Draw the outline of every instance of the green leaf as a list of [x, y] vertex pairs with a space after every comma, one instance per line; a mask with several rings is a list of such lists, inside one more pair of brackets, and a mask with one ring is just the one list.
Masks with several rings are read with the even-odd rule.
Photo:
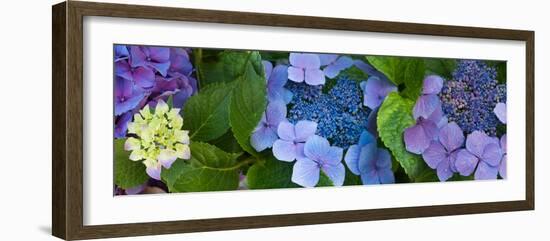
[[266, 160], [257, 162], [248, 169], [247, 176], [247, 184], [250, 189], [261, 189], [284, 188], [295, 188], [300, 186], [296, 184], [291, 181], [293, 167], [293, 163], [285, 162], [277, 160], [272, 157]]
[[427, 74], [433, 74], [438, 75], [448, 80], [452, 78], [452, 74], [455, 69], [457, 64], [456, 60], [452, 59], [443, 59], [429, 58], [424, 60], [426, 66], [426, 70]]
[[379, 135], [384, 144], [392, 153], [395, 158], [404, 169], [409, 178], [416, 181], [417, 177], [421, 176], [424, 171], [429, 168], [421, 158], [421, 157], [407, 151], [403, 140], [403, 133], [406, 128], [415, 124], [412, 114], [412, 109], [415, 102], [404, 98], [394, 92], [388, 95], [380, 107], [377, 119], [377, 123]]
[[344, 186], [357, 185], [362, 185], [362, 181], [360, 175], [357, 175], [353, 174], [347, 166], [347, 163], [346, 166], [344, 185], [343, 183]]
[[281, 60], [285, 60], [288, 61], [289, 56], [289, 52], [285, 52], [269, 51], [264, 51], [260, 52], [262, 60], [272, 61], [276, 62]]
[[241, 154], [229, 153], [225, 152], [216, 147], [206, 143], [196, 142], [190, 143], [191, 153], [190, 161], [178, 160], [172, 165], [170, 169], [163, 169], [161, 174], [162, 178], [166, 183], [171, 192], [193, 192], [210, 191], [237, 190], [239, 183], [239, 169], [241, 165], [236, 160]]
[[484, 61], [486, 62], [488, 66], [495, 68], [497, 72], [497, 76], [496, 79], [497, 79], [499, 84], [504, 84], [506, 83], [507, 73], [506, 68], [507, 70], [507, 62], [505, 61]]
[[405, 88], [403, 92], [409, 98], [415, 100], [420, 94], [421, 89], [426, 67], [423, 60], [420, 58], [400, 57], [381, 56], [366, 56], [368, 62], [388, 77], [388, 79], [396, 85], [404, 84]]
[[231, 152], [236, 153], [243, 152], [243, 150], [235, 138], [233, 132], [230, 130], [218, 138], [210, 141], [207, 143], [214, 145], [223, 150], [227, 152]]
[[230, 96], [232, 89], [228, 84], [222, 83], [218, 83], [205, 88], [190, 98], [187, 102], [184, 108], [184, 129], [190, 131], [190, 138], [195, 141], [207, 141], [215, 139], [226, 133], [229, 128], [229, 108]]
[[141, 161], [130, 161], [129, 156], [130, 152], [124, 151], [124, 144], [127, 139], [114, 139], [114, 161], [115, 183], [119, 187], [124, 189], [131, 188], [138, 186], [144, 183], [148, 180], [148, 176], [145, 171], [146, 167]]
[[[224, 51], [216, 50], [210, 50], [196, 49], [194, 52], [196, 57], [195, 60], [197, 62], [198, 76], [200, 82], [203, 87], [213, 83], [217, 83], [224, 82], [228, 83], [233, 81], [242, 75], [243, 71], [243, 66], [252, 64], [256, 71], [263, 73], [263, 67], [260, 56], [258, 52], [253, 52], [245, 51], [223, 50]], [[255, 58], [254, 61], [250, 61], [251, 57]]]
[[250, 137], [252, 132], [258, 124], [267, 105], [267, 100], [266, 83], [263, 70], [259, 71], [255, 66], [261, 61], [257, 52], [250, 52], [249, 61], [243, 67], [243, 73], [234, 82], [235, 86], [231, 97], [229, 118], [231, 127], [235, 137], [243, 150], [258, 157], [258, 153], [254, 150], [250, 144]]
[[334, 186], [333, 182], [330, 179], [325, 173], [321, 171], [320, 174], [319, 180], [316, 186], [317, 187], [323, 187]]

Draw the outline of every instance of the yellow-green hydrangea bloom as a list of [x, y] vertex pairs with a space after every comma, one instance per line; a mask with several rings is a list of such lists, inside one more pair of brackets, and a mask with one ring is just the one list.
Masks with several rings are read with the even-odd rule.
[[171, 109], [163, 100], [159, 100], [153, 114], [147, 104], [140, 112], [135, 114], [133, 122], [128, 123], [128, 133], [137, 135], [137, 137], [128, 137], [123, 148], [127, 151], [132, 151], [129, 158], [133, 161], [142, 161], [146, 167], [146, 171], [149, 176], [160, 181], [160, 174], [163, 166], [168, 169], [177, 158], [186, 159], [190, 159], [189, 136], [187, 130], [182, 130], [183, 122], [183, 118], [179, 115], [180, 109], [176, 108]]

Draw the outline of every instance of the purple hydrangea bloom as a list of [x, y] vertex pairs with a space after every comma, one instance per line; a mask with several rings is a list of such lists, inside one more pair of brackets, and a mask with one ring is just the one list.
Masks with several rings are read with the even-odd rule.
[[117, 76], [115, 80], [115, 96], [114, 103], [115, 101], [114, 111], [116, 116], [120, 115], [135, 108], [141, 101], [146, 95], [139, 89], [135, 88], [131, 80], [126, 79]]
[[504, 124], [506, 124], [507, 120], [506, 105], [506, 103], [497, 103], [493, 111], [499, 120]]
[[346, 69], [352, 66], [353, 65], [353, 61], [350, 57], [346, 56], [340, 56], [333, 54], [319, 54], [319, 55], [321, 66], [326, 66], [323, 70], [324, 74], [329, 78], [335, 78], [340, 72], [341, 71]]
[[303, 153], [304, 144], [309, 137], [315, 134], [317, 127], [317, 123], [311, 121], [304, 120], [298, 121], [295, 125], [287, 121], [284, 121], [279, 124], [277, 131], [277, 133], [280, 139], [276, 140], [273, 145], [273, 154], [277, 159], [282, 161], [291, 162], [300, 157]]
[[288, 67], [285, 65], [278, 65], [273, 68], [272, 62], [266, 61], [262, 61], [263, 67], [264, 65], [265, 76], [267, 83], [268, 101], [272, 101], [281, 100], [288, 104], [292, 99], [293, 93], [284, 87], [288, 80]]
[[397, 91], [397, 87], [389, 82], [383, 80], [376, 76], [371, 76], [368, 80], [360, 83], [360, 86], [363, 91], [363, 104], [371, 109], [375, 109], [380, 106], [383, 101], [389, 93]]
[[170, 63], [170, 66], [168, 70], [168, 74], [171, 76], [176, 76], [181, 75], [188, 76], [192, 73], [193, 69], [193, 67], [190, 61], [189, 54], [186, 49], [182, 48], [170, 48], [170, 55], [169, 59]]
[[327, 139], [316, 135], [314, 135], [308, 138], [304, 146], [304, 151], [303, 155], [299, 155], [300, 158], [295, 162], [291, 180], [295, 183], [305, 187], [314, 187], [318, 183], [320, 175], [320, 171], [323, 171], [329, 178], [333, 182], [334, 186], [342, 186], [345, 178], [345, 167], [341, 162], [343, 154], [343, 149], [335, 146], [331, 146]]
[[115, 70], [116, 76], [129, 80], [136, 84], [138, 86], [144, 89], [148, 89], [154, 86], [155, 78], [155, 74], [153, 70], [148, 67], [141, 66], [133, 67], [125, 60], [115, 62]]
[[491, 179], [496, 179], [501, 161], [503, 156], [503, 152], [500, 146], [499, 139], [495, 137], [491, 137], [480, 131], [475, 131], [468, 135], [466, 142], [466, 149], [459, 152], [455, 163], [456, 169], [462, 176], [469, 176], [475, 171], [474, 176], [476, 180]]
[[317, 54], [299, 53], [290, 53], [289, 57], [289, 61], [291, 65], [288, 69], [288, 79], [299, 83], [304, 82], [310, 85], [321, 85], [325, 84], [325, 79], [324, 72], [320, 69], [321, 65], [319, 57]]
[[285, 103], [281, 101], [273, 101], [268, 104], [267, 108], [262, 117], [258, 125], [252, 133], [250, 141], [253, 148], [257, 151], [262, 151], [272, 146], [274, 142], [278, 139], [277, 130], [279, 124], [286, 119], [286, 111], [287, 111]]
[[121, 60], [125, 60], [129, 58], [129, 52], [127, 46], [123, 45], [116, 45], [114, 46], [115, 62], [117, 62]]
[[380, 184], [395, 183], [395, 178], [392, 169], [391, 157], [388, 151], [383, 148], [378, 148], [375, 137], [367, 131], [364, 131], [361, 135], [358, 144], [350, 146], [345, 155], [344, 159], [350, 171], [356, 175], [360, 175], [363, 184]]
[[505, 134], [501, 137], [500, 142], [500, 147], [502, 151], [503, 155], [499, 168], [499, 175], [504, 179], [506, 179], [507, 167], [506, 163], [507, 161], [507, 135]]
[[447, 119], [443, 114], [441, 103], [437, 94], [441, 89], [443, 79], [437, 76], [427, 76], [423, 82], [422, 94], [418, 99], [413, 109], [413, 116], [416, 120], [416, 124], [404, 130], [404, 139], [407, 151], [417, 154], [422, 154], [430, 145], [433, 140], [436, 140], [439, 134], [439, 128], [441, 128], [447, 124]]
[[167, 74], [168, 70], [170, 67], [170, 48], [164, 47], [156, 47], [134, 46], [130, 46], [130, 63], [132, 67], [148, 67], [154, 69], [160, 73], [164, 78]]
[[116, 138], [122, 138], [126, 137], [127, 127], [128, 122], [130, 122], [131, 121], [134, 114], [132, 111], [129, 111], [117, 117], [115, 121], [114, 136]]
[[438, 134], [438, 138], [436, 140], [432, 140], [429, 146], [421, 155], [430, 168], [437, 170], [437, 175], [440, 181], [445, 181], [451, 177], [456, 170], [455, 165], [457, 157], [462, 149], [459, 149], [463, 146], [464, 140], [464, 135], [460, 127], [456, 123], [452, 122], [441, 128]]

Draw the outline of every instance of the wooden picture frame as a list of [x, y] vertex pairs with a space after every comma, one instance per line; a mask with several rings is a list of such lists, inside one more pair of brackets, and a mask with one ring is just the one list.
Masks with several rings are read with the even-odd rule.
[[[52, 6], [52, 60], [53, 102], [52, 125], [52, 232], [54, 236], [68, 240], [179, 233], [302, 225], [349, 222], [435, 216], [529, 210], [534, 210], [534, 132], [534, 31], [529, 31], [408, 23], [267, 14], [189, 9], [72, 1], [68, 1]], [[522, 41], [526, 43], [525, 59], [526, 63], [526, 150], [525, 163], [526, 167], [525, 200], [482, 203], [363, 210], [242, 217], [125, 224], [88, 226], [83, 224], [83, 87], [83, 20], [84, 16], [96, 16], [218, 23], [308, 28], [389, 33]]]

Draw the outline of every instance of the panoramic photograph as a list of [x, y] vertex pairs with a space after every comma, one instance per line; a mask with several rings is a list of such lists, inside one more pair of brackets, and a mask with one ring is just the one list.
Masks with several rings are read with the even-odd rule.
[[124, 195], [290, 188], [309, 188], [408, 183], [493, 180], [506, 179], [506, 61], [363, 55], [334, 53], [287, 52], [114, 44], [113, 49], [113, 129], [114, 195]]

